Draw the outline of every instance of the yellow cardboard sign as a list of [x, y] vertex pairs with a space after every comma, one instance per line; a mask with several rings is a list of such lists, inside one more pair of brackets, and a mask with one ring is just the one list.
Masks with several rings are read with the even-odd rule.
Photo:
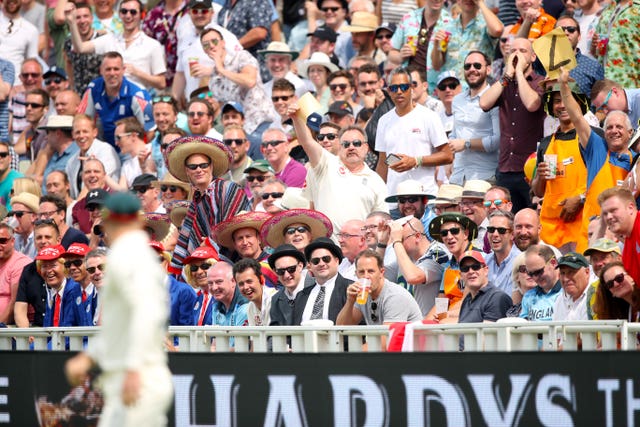
[[560, 67], [564, 67], [567, 71], [576, 67], [577, 63], [573, 49], [570, 42], [562, 28], [559, 27], [532, 42], [534, 51], [544, 67], [547, 73], [547, 79], [551, 80], [559, 78], [560, 73]]

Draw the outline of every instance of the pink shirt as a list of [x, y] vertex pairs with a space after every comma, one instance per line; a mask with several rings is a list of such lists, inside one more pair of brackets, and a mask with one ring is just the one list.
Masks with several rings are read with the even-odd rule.
[[6, 309], [11, 300], [11, 288], [12, 284], [18, 284], [24, 266], [32, 262], [31, 258], [15, 250], [14, 249], [12, 256], [2, 265], [0, 265], [0, 313]]

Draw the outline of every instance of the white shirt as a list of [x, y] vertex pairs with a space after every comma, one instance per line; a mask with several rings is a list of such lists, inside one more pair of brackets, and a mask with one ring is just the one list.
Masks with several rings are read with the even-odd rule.
[[[295, 95], [299, 98], [306, 93], [310, 91], [316, 91], [310, 81], [301, 78], [290, 71], [283, 77], [295, 86]], [[264, 83], [264, 89], [269, 99], [272, 95], [272, 91], [274, 80], [274, 78]]]
[[21, 67], [25, 59], [38, 57], [38, 42], [39, 32], [35, 26], [23, 18], [17, 17], [11, 20], [12, 24], [5, 14], [0, 11], [0, 56], [9, 61], [14, 65], [15, 76], [17, 82]]
[[[185, 99], [190, 99], [190, 94], [195, 90], [199, 88], [201, 79], [191, 76], [189, 63], [192, 58], [197, 58], [197, 62], [202, 65], [208, 67], [214, 67], [215, 63], [204, 51], [200, 42], [196, 39], [194, 42], [184, 48], [182, 52], [179, 51], [176, 68], [176, 72], [180, 72], [184, 73], [185, 85], [184, 93]], [[206, 77], [207, 84], [210, 77]]]
[[[321, 287], [317, 282], [311, 291], [304, 310], [301, 321], [303, 322], [310, 320], [313, 311], [313, 307]], [[325, 288], [324, 304], [323, 308], [322, 319], [329, 319], [328, 310], [329, 312], [329, 304], [331, 297], [333, 291], [335, 287], [335, 282], [338, 275], [337, 274], [332, 278], [330, 279], [323, 285]]]
[[249, 326], [268, 326], [270, 323], [270, 316], [271, 302], [273, 295], [278, 292], [276, 289], [264, 286], [262, 286], [262, 296], [261, 309], [259, 310], [253, 302], [249, 302], [247, 308], [247, 318]]
[[586, 296], [589, 286], [586, 286], [585, 289], [581, 295], [575, 302], [563, 289], [559, 294], [554, 304], [554, 308], [552, 320], [556, 321], [575, 320], [588, 320], [586, 306], [587, 297]]
[[[113, 147], [109, 144], [98, 139], [94, 139], [90, 147], [82, 157], [88, 157], [93, 156], [98, 159], [103, 163], [106, 173], [117, 182], [120, 177], [120, 172], [121, 164], [119, 156]], [[70, 158], [66, 166], [66, 173], [69, 178], [70, 188], [70, 194], [72, 198], [76, 199], [81, 189], [77, 184], [77, 177], [80, 170], [80, 162], [79, 157], [81, 157], [80, 151], [76, 151]]]
[[338, 267], [338, 272], [344, 277], [351, 280], [357, 281], [355, 269], [355, 263], [350, 262], [345, 256]]

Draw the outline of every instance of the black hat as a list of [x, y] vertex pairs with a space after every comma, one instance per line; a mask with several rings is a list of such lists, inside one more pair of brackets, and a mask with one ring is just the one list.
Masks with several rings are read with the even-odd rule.
[[348, 115], [354, 115], [353, 110], [349, 103], [346, 101], [336, 101], [330, 105], [328, 110], [328, 114], [334, 114], [338, 115], [342, 117]]
[[91, 190], [87, 193], [85, 205], [87, 208], [91, 205], [95, 205], [100, 206], [104, 205], [105, 200], [109, 193], [102, 189], [98, 189], [94, 190]]
[[397, 27], [395, 23], [384, 22], [380, 24], [375, 31], [375, 33], [376, 37], [381, 30], [386, 30], [392, 33], [392, 34], [396, 32]]
[[334, 30], [324, 25], [316, 28], [316, 30], [312, 33], [308, 33], [307, 36], [313, 36], [323, 40], [335, 43], [337, 39], [337, 34]]
[[313, 251], [319, 248], [323, 248], [329, 250], [334, 256], [338, 258], [338, 262], [341, 262], [344, 257], [341, 248], [334, 243], [330, 238], [321, 237], [314, 240], [305, 248], [304, 253], [306, 258], [309, 260]]
[[155, 175], [147, 173], [143, 173], [145, 174], [138, 175], [133, 181], [131, 187], [131, 189], [135, 189], [138, 187], [151, 186], [152, 183], [158, 180], [158, 179]]
[[449, 222], [454, 222], [459, 224], [467, 230], [469, 231], [469, 241], [474, 240], [477, 235], [478, 227], [476, 223], [466, 216], [462, 214], [454, 212], [447, 212], [434, 218], [429, 224], [429, 233], [436, 241], [442, 242], [442, 238], [440, 235], [440, 231], [442, 224]]
[[296, 258], [300, 263], [306, 264], [306, 259], [303, 253], [296, 249], [293, 245], [289, 244], [284, 244], [277, 247], [274, 251], [268, 258], [268, 263], [272, 270], [275, 270], [275, 261], [282, 257], [288, 256]]
[[198, 8], [211, 9], [212, 7], [212, 1], [210, 0], [190, 0], [188, 4], [188, 8], [192, 9], [193, 8]]
[[60, 68], [54, 65], [50, 67], [48, 71], [43, 74], [43, 78], [47, 78], [51, 76], [57, 76], [61, 77], [65, 80], [69, 79], [68, 78], [66, 71], [62, 68]]

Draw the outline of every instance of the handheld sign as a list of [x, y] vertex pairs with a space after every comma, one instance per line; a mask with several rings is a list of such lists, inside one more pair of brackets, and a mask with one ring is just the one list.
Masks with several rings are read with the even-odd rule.
[[567, 71], [576, 67], [577, 63], [573, 49], [569, 40], [562, 29], [559, 27], [532, 42], [534, 51], [544, 67], [547, 73], [547, 80], [557, 79], [560, 74], [560, 67], [564, 67]]

